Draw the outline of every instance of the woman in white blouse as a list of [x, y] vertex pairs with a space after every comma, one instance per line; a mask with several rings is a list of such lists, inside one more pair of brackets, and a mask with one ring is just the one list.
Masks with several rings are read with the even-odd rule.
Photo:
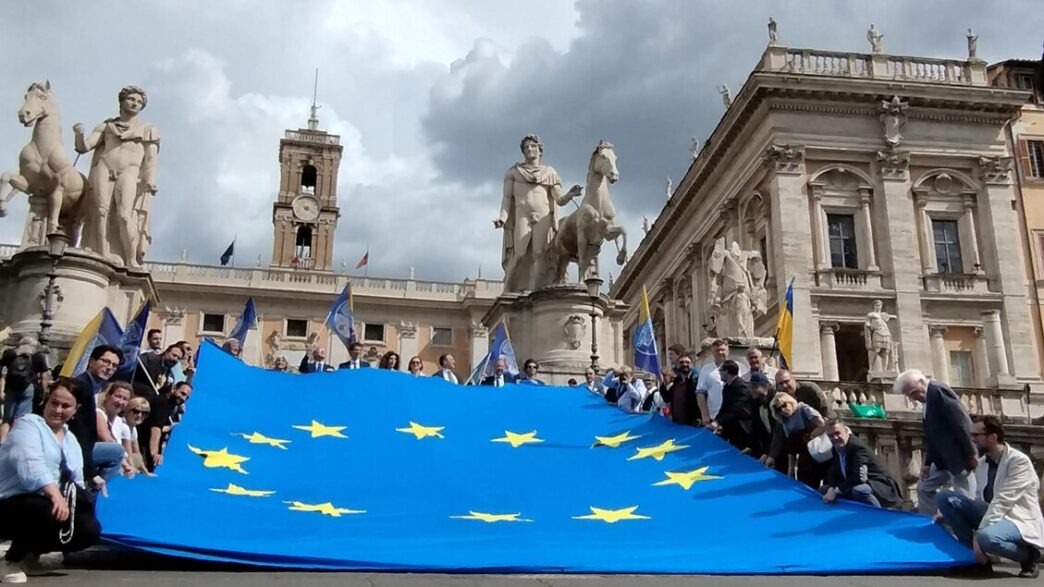
[[[135, 470], [127, 456], [127, 443], [132, 437], [127, 423], [121, 415], [130, 400], [133, 393], [133, 388], [129, 383], [122, 381], [108, 383], [103, 393], [99, 395], [96, 403], [98, 435], [95, 452], [111, 448], [110, 453], [122, 452], [119, 469], [124, 475], [133, 476]], [[116, 447], [122, 450], [117, 451]]]
[[137, 396], [130, 399], [123, 411], [123, 419], [127, 427], [127, 436], [122, 440], [129, 462], [136, 472], [155, 477], [154, 473], [149, 472], [141, 453], [137, 433], [138, 427], [146, 420], [150, 413], [150, 405], [144, 397]]

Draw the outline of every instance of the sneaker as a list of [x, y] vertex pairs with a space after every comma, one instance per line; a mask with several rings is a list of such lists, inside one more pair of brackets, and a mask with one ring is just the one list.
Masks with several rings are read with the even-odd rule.
[[1023, 578], [1031, 578], [1035, 579], [1039, 577], [1039, 571], [1038, 566], [1041, 559], [1041, 552], [1034, 548], [1031, 553], [1031, 559], [1021, 564], [1021, 570], [1018, 574], [1018, 577]]
[[21, 564], [19, 563], [13, 563], [4, 559], [0, 559], [0, 583], [9, 584], [18, 584], [27, 582], [27, 576]]

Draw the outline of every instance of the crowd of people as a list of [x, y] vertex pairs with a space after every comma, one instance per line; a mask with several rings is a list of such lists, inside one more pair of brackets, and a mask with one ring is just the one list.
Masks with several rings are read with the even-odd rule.
[[[91, 350], [85, 372], [73, 378], [59, 377], [60, 367], [50, 370], [46, 357], [18, 348], [5, 353], [0, 364], [4, 374], [4, 407], [0, 444], [0, 540], [12, 541], [0, 565], [1, 582], [23, 582], [39, 565], [39, 555], [52, 551], [73, 552], [96, 543], [101, 529], [94, 515], [94, 500], [114, 475], [156, 475], [171, 431], [180, 420], [192, 391], [193, 347], [186, 340], [164, 347], [158, 329], [147, 333], [147, 347], [127, 370], [123, 349], [102, 345]], [[668, 348], [669, 367], [661, 373], [638, 373], [624, 365], [600, 375], [592, 368], [585, 369], [583, 382], [569, 381], [627, 412], [658, 414], [677, 424], [706, 428], [751, 458], [818, 491], [826, 504], [843, 498], [873, 507], [898, 508], [904, 498], [900, 485], [868, 445], [851, 431], [820, 387], [812, 382], [797, 380], [789, 370], [772, 367], [758, 349], [749, 349], [745, 362], [733, 361], [727, 341], [717, 340], [710, 345], [710, 361], [696, 366], [693, 355], [679, 344]], [[1019, 576], [1036, 578], [1044, 540], [1044, 522], [1038, 497], [1040, 483], [1028, 456], [1004, 442], [1004, 424], [994, 416], [970, 417], [953, 390], [913, 369], [898, 377], [893, 389], [924, 405], [924, 468], [916, 490], [918, 509], [948, 527], [961, 542], [972, 548], [977, 561], [988, 567], [991, 556], [1012, 559], [1021, 565]], [[421, 358], [412, 356], [403, 369], [399, 354], [388, 350], [376, 367], [462, 383], [452, 353], [439, 356], [437, 371], [425, 375]], [[544, 385], [537, 360], [527, 359], [516, 376], [504, 358], [498, 358], [478, 385], [500, 387], [509, 384]], [[304, 356], [297, 370], [303, 374], [334, 371], [321, 347]], [[371, 368], [357, 342], [349, 346], [349, 358], [335, 369]], [[242, 347], [233, 338], [222, 347], [237, 358]], [[286, 359], [272, 364], [275, 371], [289, 371]]]

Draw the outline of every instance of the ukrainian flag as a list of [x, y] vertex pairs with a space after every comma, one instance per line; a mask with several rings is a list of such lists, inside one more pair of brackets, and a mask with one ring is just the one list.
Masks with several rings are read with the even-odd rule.
[[792, 366], [793, 322], [793, 288], [794, 278], [792, 278], [786, 291], [784, 302], [780, 305], [779, 316], [775, 334], [777, 346], [779, 348], [782, 367], [789, 370]]
[[660, 375], [660, 368], [656, 340], [645, 286], [643, 285], [642, 294], [639, 309], [638, 325], [632, 338], [635, 368], [640, 370]]
[[[74, 377], [86, 371], [87, 365], [91, 352], [97, 347], [103, 345], [111, 345], [120, 346], [123, 335], [123, 330], [109, 308], [105, 307], [87, 324], [76, 339], [67, 356], [60, 374], [65, 377]], [[121, 366], [128, 361], [136, 361], [137, 355], [132, 356], [124, 356], [121, 362]]]

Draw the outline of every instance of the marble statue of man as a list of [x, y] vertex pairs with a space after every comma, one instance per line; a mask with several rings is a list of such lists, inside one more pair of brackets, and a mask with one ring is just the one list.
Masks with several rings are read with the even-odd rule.
[[866, 34], [871, 47], [872, 53], [880, 53], [883, 51], [882, 44], [883, 33], [881, 33], [876, 29], [874, 24], [871, 24]]
[[105, 257], [121, 261], [128, 266], [139, 266], [151, 238], [148, 229], [148, 213], [151, 199], [157, 191], [155, 172], [159, 143], [159, 134], [157, 128], [137, 117], [147, 104], [147, 95], [141, 87], [127, 85], [118, 93], [119, 115], [101, 122], [85, 137], [83, 124], [76, 124], [73, 129], [76, 152], [83, 154], [94, 150], [88, 180], [92, 194], [85, 214], [84, 245]]
[[502, 263], [505, 274], [505, 291], [535, 290], [548, 285], [553, 281], [547, 258], [548, 246], [558, 229], [557, 209], [581, 194], [582, 187], [576, 184], [567, 192], [563, 192], [559, 175], [552, 167], [542, 164], [543, 143], [537, 135], [526, 135], [520, 145], [524, 160], [508, 169], [504, 178], [503, 198], [499, 215], [494, 221], [495, 228], [503, 228]]
[[887, 322], [894, 320], [896, 316], [883, 311], [883, 303], [879, 300], [873, 300], [872, 311], [867, 314], [864, 323], [864, 335], [866, 348], [868, 352], [869, 366], [869, 372], [874, 373], [886, 372], [895, 368], [892, 362], [892, 334]]
[[977, 47], [978, 35], [974, 34], [970, 27], [967, 31], [968, 59], [970, 60], [974, 60], [978, 59], [977, 51]]

